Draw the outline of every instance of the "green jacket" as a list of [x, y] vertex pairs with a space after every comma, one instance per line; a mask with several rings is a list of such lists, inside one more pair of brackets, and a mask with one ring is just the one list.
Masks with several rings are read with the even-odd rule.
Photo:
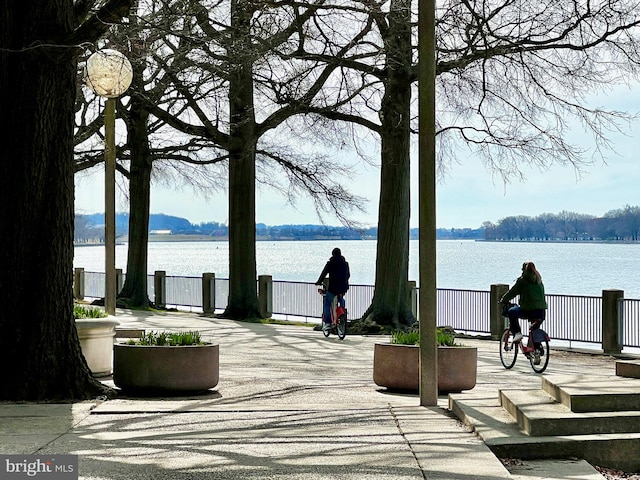
[[502, 297], [501, 302], [507, 302], [519, 295], [519, 304], [522, 310], [547, 309], [547, 305], [543, 283], [536, 283], [536, 276], [531, 272], [524, 272], [522, 276], [517, 279], [513, 287], [506, 293]]

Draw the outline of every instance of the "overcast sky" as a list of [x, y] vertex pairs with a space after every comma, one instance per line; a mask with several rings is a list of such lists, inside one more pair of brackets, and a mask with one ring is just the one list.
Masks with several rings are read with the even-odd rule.
[[[638, 155], [640, 151], [640, 120], [626, 134], [613, 136], [616, 152], [607, 155], [606, 164], [598, 161], [578, 178], [572, 167], [554, 167], [550, 171], [524, 170], [526, 178], [523, 183], [517, 180], [505, 186], [499, 178], [494, 178], [478, 161], [471, 158], [458, 160], [462, 163], [450, 168], [448, 176], [437, 187], [437, 227], [442, 228], [477, 228], [485, 221], [496, 222], [505, 217], [515, 215], [535, 216], [542, 213], [557, 213], [563, 210], [600, 216], [611, 210], [630, 205], [640, 205], [640, 163]], [[193, 223], [212, 221], [225, 223], [228, 216], [228, 207], [225, 193], [207, 199], [188, 190], [176, 191], [152, 186], [151, 213], [162, 213], [186, 218]], [[287, 205], [284, 199], [268, 191], [258, 192], [256, 222], [270, 225], [320, 223], [311, 204], [301, 200], [296, 209]], [[76, 176], [76, 196], [75, 207], [77, 213], [104, 212], [104, 178], [100, 168], [87, 175]], [[359, 175], [349, 183], [353, 192], [368, 199], [367, 212], [354, 218], [367, 225], [375, 225], [377, 221], [377, 210], [379, 171], [372, 167], [363, 167]], [[640, 109], [640, 99], [638, 93], [623, 88], [617, 95], [612, 95], [605, 99], [608, 107], [635, 112]], [[417, 155], [413, 155], [412, 175], [412, 227], [418, 226]], [[126, 211], [128, 207], [122, 196], [118, 194], [117, 211]], [[327, 217], [326, 224], [339, 225], [336, 219]], [[586, 139], [582, 146], [591, 147]]]

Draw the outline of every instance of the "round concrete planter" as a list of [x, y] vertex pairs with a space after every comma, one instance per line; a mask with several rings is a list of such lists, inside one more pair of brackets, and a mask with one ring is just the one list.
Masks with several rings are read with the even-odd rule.
[[[374, 355], [373, 378], [377, 385], [392, 390], [406, 390], [417, 391], [419, 387], [419, 347], [414, 345], [382, 344], [374, 344]], [[458, 392], [475, 388], [477, 373], [477, 347], [438, 347], [438, 391], [443, 392]]]
[[113, 345], [115, 334], [115, 329], [119, 322], [113, 319], [105, 318], [93, 318], [89, 319], [76, 319], [75, 322], [82, 352], [92, 373], [97, 377], [110, 375], [112, 371]]
[[159, 393], [173, 393], [205, 391], [214, 387], [218, 384], [219, 376], [219, 345], [213, 344], [182, 346], [155, 346], [116, 344], [114, 348], [114, 362], [113, 379], [116, 386], [126, 391], [137, 392], [148, 394]]

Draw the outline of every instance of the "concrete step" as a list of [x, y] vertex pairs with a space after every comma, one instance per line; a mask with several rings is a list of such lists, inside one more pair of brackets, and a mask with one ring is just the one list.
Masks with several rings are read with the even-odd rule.
[[615, 375], [596, 377], [586, 374], [582, 375], [547, 375], [542, 377], [542, 389], [558, 402], [577, 413], [588, 412], [640, 411], [640, 379], [619, 377]]
[[519, 459], [517, 461], [507, 463], [506, 467], [509, 471], [513, 480], [532, 480], [536, 479], [553, 480], [605, 480], [605, 477], [600, 474], [596, 469], [587, 462], [583, 460], [556, 460], [552, 459], [548, 460], [533, 460], [523, 461]]
[[530, 436], [523, 432], [516, 421], [500, 404], [498, 396], [489, 397], [484, 393], [465, 392], [465, 393], [449, 395], [449, 407], [462, 422], [470, 426], [498, 458], [517, 458], [525, 460], [544, 459], [566, 459], [571, 458], [584, 459], [593, 465], [614, 468], [629, 472], [640, 471], [640, 433], [595, 434], [585, 435], [564, 435]]
[[616, 365], [616, 375], [619, 376], [633, 378], [640, 378], [640, 361], [618, 360], [615, 365]]
[[572, 412], [568, 407], [555, 401], [551, 396], [542, 390], [516, 390], [506, 389], [499, 391], [500, 404], [515, 420], [522, 431], [529, 436], [555, 436], [624, 433], [640, 433], [640, 411], [587, 412], [583, 413]]

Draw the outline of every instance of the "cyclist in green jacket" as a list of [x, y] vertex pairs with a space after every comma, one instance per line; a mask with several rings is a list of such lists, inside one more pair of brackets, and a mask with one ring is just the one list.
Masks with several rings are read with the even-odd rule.
[[525, 262], [522, 266], [522, 275], [518, 278], [513, 286], [508, 292], [504, 294], [500, 301], [502, 303], [507, 303], [514, 298], [519, 295], [519, 305], [514, 306], [509, 309], [507, 314], [510, 321], [510, 329], [514, 336], [513, 340], [516, 342], [522, 339], [521, 329], [519, 323], [519, 318], [524, 318], [530, 320], [539, 319], [540, 323], [545, 320], [547, 305], [545, 297], [544, 285], [540, 274], [537, 270], [533, 262]]

